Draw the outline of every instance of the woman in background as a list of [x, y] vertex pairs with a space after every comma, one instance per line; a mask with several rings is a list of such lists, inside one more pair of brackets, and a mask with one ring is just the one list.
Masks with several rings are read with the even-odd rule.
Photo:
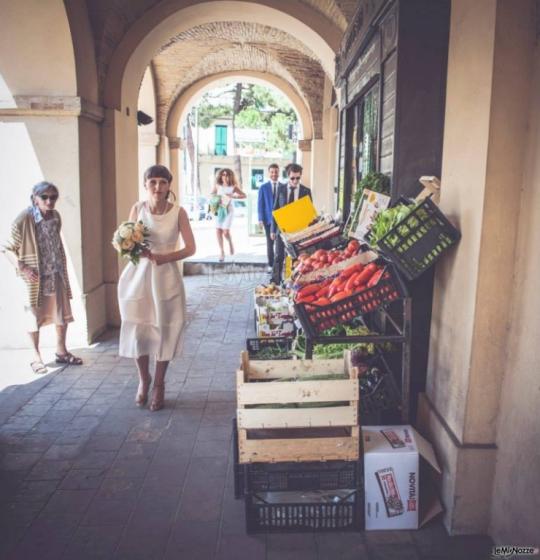
[[231, 169], [223, 168], [216, 175], [216, 182], [211, 194], [221, 197], [221, 205], [225, 211], [217, 213], [216, 220], [216, 231], [220, 254], [219, 261], [223, 262], [225, 258], [223, 237], [228, 241], [231, 256], [234, 254], [234, 248], [230, 231], [234, 214], [233, 198], [242, 199], [246, 198], [246, 194], [242, 190], [238, 184], [235, 174]]

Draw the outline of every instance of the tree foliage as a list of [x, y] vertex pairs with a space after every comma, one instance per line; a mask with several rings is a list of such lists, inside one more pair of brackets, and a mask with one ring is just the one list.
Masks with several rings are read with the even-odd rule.
[[213, 90], [204, 95], [198, 108], [198, 124], [203, 128], [209, 128], [217, 118], [234, 118], [236, 127], [264, 130], [266, 134], [266, 141], [264, 145], [253, 146], [261, 149], [281, 151], [290, 154], [294, 149], [294, 141], [291, 137], [291, 131], [297, 128], [297, 119], [296, 114], [288, 101], [284, 96], [273, 90], [256, 84], [243, 84], [240, 99], [237, 105], [238, 111], [235, 115], [233, 109], [235, 94], [237, 90], [235, 83], [230, 86]]

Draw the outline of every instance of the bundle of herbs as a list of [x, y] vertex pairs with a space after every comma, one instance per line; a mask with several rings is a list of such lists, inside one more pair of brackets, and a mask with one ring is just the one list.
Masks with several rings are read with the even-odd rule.
[[[313, 359], [338, 359], [342, 358], [345, 350], [351, 350], [353, 365], [357, 366], [362, 365], [365, 357], [374, 355], [377, 350], [376, 343], [367, 343], [349, 342], [345, 343], [315, 344], [313, 350]], [[321, 332], [321, 336], [364, 336], [376, 334], [366, 327], [362, 325], [357, 326], [339, 325]], [[297, 336], [293, 344], [293, 354], [304, 359], [306, 347], [306, 339], [302, 331]], [[389, 351], [392, 349], [392, 345], [385, 342], [382, 346]]]

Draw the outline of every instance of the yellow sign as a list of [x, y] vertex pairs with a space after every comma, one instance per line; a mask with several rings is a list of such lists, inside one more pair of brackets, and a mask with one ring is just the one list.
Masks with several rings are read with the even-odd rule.
[[316, 218], [317, 214], [316, 210], [311, 200], [308, 196], [304, 196], [296, 201], [286, 205], [278, 209], [273, 211], [273, 216], [280, 230], [285, 233], [293, 233], [304, 229]]
[[289, 279], [292, 273], [292, 258], [288, 255], [286, 255], [285, 260], [285, 266], [284, 275], [285, 281]]

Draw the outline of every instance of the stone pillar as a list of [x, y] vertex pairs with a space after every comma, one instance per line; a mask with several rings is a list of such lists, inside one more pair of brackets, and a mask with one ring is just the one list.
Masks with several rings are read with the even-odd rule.
[[171, 187], [175, 195], [176, 195], [178, 204], [181, 204], [180, 196], [181, 190], [181, 172], [182, 170], [180, 157], [182, 156], [181, 151], [183, 148], [183, 143], [181, 138], [177, 137], [168, 137], [169, 153], [169, 161], [170, 163], [169, 168], [173, 176], [173, 182]]
[[298, 150], [301, 154], [301, 164], [303, 168], [302, 179], [302, 183], [308, 187], [312, 188], [311, 179], [311, 159], [312, 139], [303, 139], [298, 141]]
[[[138, 133], [136, 120], [125, 112], [114, 109], [105, 109], [105, 120], [102, 127], [102, 170], [103, 192], [103, 223], [104, 231], [112, 235], [118, 224], [127, 219], [132, 205], [139, 199], [138, 186]], [[117, 298], [117, 283], [120, 272], [126, 263], [117, 256], [111, 245], [110, 240], [106, 234], [103, 241], [103, 261], [107, 300], [107, 321], [110, 326], [120, 326], [120, 319]]]
[[163, 135], [164, 134], [159, 134], [159, 139], [157, 147], [157, 163], [169, 167], [170, 163], [169, 156], [169, 149], [168, 140], [167, 136]]
[[[73, 346], [84, 345], [106, 328], [105, 303], [105, 290], [101, 255], [104, 232], [101, 211], [101, 167], [99, 145], [99, 125], [103, 118], [103, 109], [79, 97], [43, 95], [17, 95], [9, 105], [0, 108], [0, 142], [2, 146], [0, 157], [5, 183], [19, 186], [12, 194], [8, 208], [9, 218], [5, 223], [3, 237], [9, 229], [9, 221], [28, 204], [32, 185], [41, 180], [51, 181], [59, 187], [60, 195], [57, 207], [62, 217], [62, 230], [68, 263], [68, 270], [73, 294], [72, 307], [76, 322], [68, 330], [68, 343]], [[2, 343], [11, 346], [19, 345], [12, 337], [14, 333], [19, 340], [25, 331], [22, 310], [23, 302], [22, 298], [2, 298], [2, 309], [11, 320], [5, 323], [6, 332], [2, 331]], [[4, 294], [20, 293], [20, 283], [11, 270], [0, 270], [5, 281]], [[54, 329], [45, 329], [42, 338], [43, 345], [53, 344], [55, 339]], [[2, 258], [2, 267], [8, 263]]]
[[153, 130], [146, 131], [144, 127], [139, 127], [138, 132], [138, 153], [139, 157], [138, 174], [139, 194], [139, 198], [144, 198], [144, 172], [149, 166], [157, 164], [157, 148], [160, 138]]
[[[493, 482], [497, 458], [497, 432], [502, 383], [505, 371], [512, 288], [515, 281], [513, 266], [518, 226], [520, 222], [520, 189], [526, 149], [528, 104], [534, 40], [534, 2], [515, 3], [508, 0], [479, 0], [473, 3], [466, 0], [452, 0], [442, 175], [441, 209], [458, 223], [463, 236], [457, 248], [437, 265], [432, 318], [427, 387], [419, 402], [418, 425], [434, 443], [443, 467], [442, 496], [445, 507], [445, 525], [451, 533], [487, 533], [489, 528]], [[525, 474], [535, 489], [534, 473]], [[518, 503], [520, 508], [530, 499], [526, 494]]]
[[327, 141], [321, 138], [312, 140], [311, 174], [314, 204], [319, 212], [331, 212], [334, 210], [329, 206], [328, 197], [328, 193], [330, 186], [328, 183], [328, 164]]

